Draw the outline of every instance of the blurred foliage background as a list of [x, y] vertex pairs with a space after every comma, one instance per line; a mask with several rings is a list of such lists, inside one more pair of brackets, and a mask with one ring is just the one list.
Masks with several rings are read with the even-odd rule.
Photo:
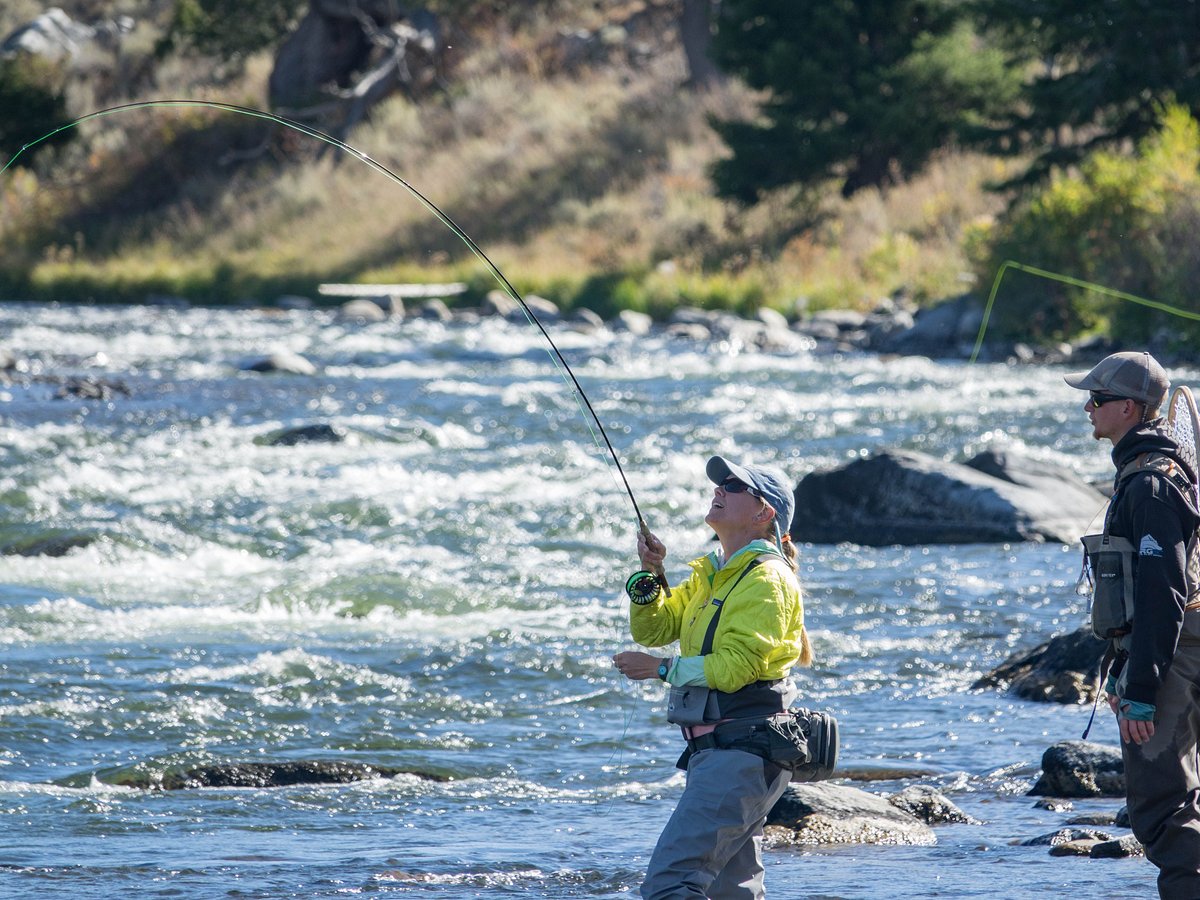
[[[311, 294], [322, 281], [468, 281], [467, 303], [493, 285], [464, 246], [401, 188], [322, 144], [260, 120], [197, 108], [139, 110], [90, 119], [22, 151], [25, 145], [94, 110], [146, 99], [205, 99], [273, 110], [339, 136], [408, 179], [463, 227], [522, 289], [607, 313], [626, 306], [665, 315], [682, 303], [749, 312], [766, 305], [795, 316], [826, 307], [875, 308], [886, 298], [924, 305], [986, 290], [1007, 258], [1194, 310], [1199, 273], [1195, 243], [1200, 155], [1200, 12], [1194, 4], [1049, 0], [794, 0], [530, 0], [430, 0], [419, 7], [378, 0], [82, 0], [60, 3], [60, 15], [79, 30], [58, 55], [17, 46], [18, 30], [48, 14], [38, 2], [11, 0], [0, 14], [0, 160], [0, 286], [7, 298], [131, 301], [165, 293], [201, 302], [258, 302], [286, 293]], [[1107, 333], [1167, 343], [1193, 340], [1191, 326], [1152, 310], [1012, 272], [994, 322], [1005, 337], [1050, 343]]]

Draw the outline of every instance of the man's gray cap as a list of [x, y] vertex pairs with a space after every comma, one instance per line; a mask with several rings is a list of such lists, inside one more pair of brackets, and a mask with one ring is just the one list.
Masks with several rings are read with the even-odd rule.
[[1104, 359], [1088, 372], [1065, 375], [1065, 382], [1073, 388], [1104, 393], [1144, 403], [1155, 410], [1163, 403], [1170, 385], [1168, 377], [1162, 366], [1147, 352], [1126, 351], [1113, 354]]

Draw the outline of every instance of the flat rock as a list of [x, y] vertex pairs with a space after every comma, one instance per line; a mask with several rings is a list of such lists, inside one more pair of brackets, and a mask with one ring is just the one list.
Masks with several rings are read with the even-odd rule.
[[249, 358], [238, 365], [242, 371], [250, 371], [262, 373], [274, 373], [308, 375], [316, 374], [317, 370], [311, 361], [299, 354], [286, 350], [276, 350], [264, 356]]
[[849, 844], [933, 845], [937, 838], [929, 826], [912, 815], [890, 804], [886, 799], [855, 788], [830, 783], [790, 785], [768, 816], [767, 824], [772, 827], [771, 842], [776, 845]]
[[1112, 839], [1112, 835], [1105, 832], [1088, 829], [1072, 828], [1062, 828], [1053, 832], [1020, 842], [1020, 846], [1057, 846], [1076, 841], [1089, 841], [1098, 842]]
[[1066, 856], [1092, 856], [1095, 847], [1103, 842], [1096, 839], [1085, 838], [1066, 841], [1052, 845], [1049, 852], [1050, 855], [1059, 857]]
[[31, 557], [45, 556], [54, 558], [64, 556], [73, 550], [89, 546], [101, 537], [96, 533], [64, 529], [49, 529], [35, 534], [18, 534], [10, 536], [0, 537], [0, 555]]
[[1093, 858], [1124, 858], [1144, 856], [1145, 852], [1142, 844], [1132, 835], [1127, 835], [1118, 839], [1099, 842], [1092, 846], [1089, 855]]
[[342, 784], [378, 778], [391, 778], [401, 774], [411, 774], [428, 780], [445, 781], [445, 777], [393, 767], [346, 761], [313, 760], [308, 761], [220, 763], [155, 773], [128, 773], [113, 779], [113, 783], [131, 787], [165, 790], [193, 789], [207, 787], [263, 788], [312, 784]]
[[912, 785], [887, 799], [890, 804], [929, 825], [952, 823], [961, 824], [981, 824], [978, 820], [963, 811], [936, 789], [923, 785]]
[[339, 444], [345, 441], [347, 434], [346, 429], [340, 426], [326, 423], [315, 423], [311, 424], [286, 428], [268, 435], [263, 441], [267, 446], [290, 446], [309, 443]]

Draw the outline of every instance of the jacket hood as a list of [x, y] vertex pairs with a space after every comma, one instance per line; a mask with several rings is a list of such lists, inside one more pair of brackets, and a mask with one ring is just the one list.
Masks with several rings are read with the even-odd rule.
[[1114, 446], [1111, 457], [1118, 470], [1142, 453], [1152, 452], [1168, 456], [1177, 462], [1193, 482], [1196, 480], [1196, 472], [1186, 458], [1186, 454], [1181, 453], [1177, 443], [1166, 431], [1165, 419], [1159, 418], [1131, 430]]

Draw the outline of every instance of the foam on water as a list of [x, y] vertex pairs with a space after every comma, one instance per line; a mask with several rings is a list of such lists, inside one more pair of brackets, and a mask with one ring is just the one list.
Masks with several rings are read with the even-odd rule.
[[[0, 797], [0, 833], [20, 834], [0, 883], [40, 897], [69, 882], [72, 900], [102, 898], [162, 880], [193, 896], [318, 897], [366, 891], [463, 898], [501, 889], [538, 896], [628, 897], [680, 787], [677, 734], [663, 723], [661, 685], [628, 683], [613, 672], [611, 654], [629, 646], [621, 587], [635, 563], [636, 525], [621, 483], [536, 328], [490, 319], [470, 327], [417, 320], [360, 325], [327, 314], [48, 307], [0, 304], [0, 335], [36, 376], [4, 387], [0, 495], [10, 511], [4, 538], [81, 531], [93, 540], [59, 557], [0, 555]], [[1144, 893], [1153, 878], [1139, 866], [1080, 869], [1008, 841], [1049, 830], [1056, 820], [1024, 799], [1046, 745], [1079, 735], [1087, 708], [1044, 708], [969, 685], [1007, 655], [1081, 623], [1086, 610], [1072, 588], [1079, 561], [1075, 548], [1043, 545], [889, 548], [802, 546], [800, 571], [818, 662], [796, 678], [806, 702], [839, 715], [846, 762], [919, 765], [986, 825], [940, 828], [937, 848], [773, 851], [767, 882], [783, 897], [791, 884], [831, 884], [844, 897], [890, 898], [919, 882], [922, 896], [986, 896], [978, 871], [1001, 873], [1008, 897], [1038, 896], [1068, 872], [1077, 893]], [[1057, 370], [747, 349], [737, 338], [707, 345], [552, 329], [610, 433], [650, 527], [667, 543], [672, 574], [714, 546], [702, 518], [713, 493], [702, 472], [711, 453], [780, 464], [792, 478], [893, 446], [952, 460], [1006, 447], [1102, 479], [1111, 465]], [[158, 792], [113, 787], [114, 778], [204, 762], [342, 758], [451, 776], [446, 782], [408, 776], [335, 786]], [[54, 377], [75, 374], [124, 382], [132, 394], [100, 403], [54, 399]], [[238, 372], [238, 363], [280, 347], [309, 356], [320, 372], [311, 377]], [[345, 429], [342, 443], [266, 446], [276, 430], [321, 422]]]

